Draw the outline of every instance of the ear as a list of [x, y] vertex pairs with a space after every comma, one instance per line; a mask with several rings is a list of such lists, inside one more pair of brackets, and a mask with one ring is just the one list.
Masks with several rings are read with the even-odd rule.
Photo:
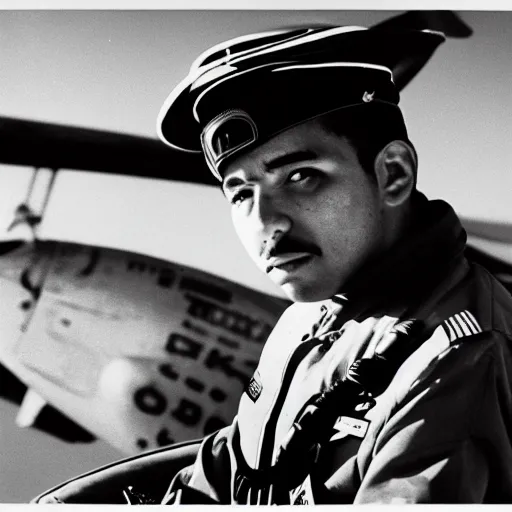
[[416, 180], [417, 164], [416, 154], [411, 146], [404, 141], [396, 140], [389, 143], [380, 151], [375, 160], [375, 172], [381, 196], [385, 204], [391, 207], [399, 206], [405, 202], [411, 195], [414, 189]]

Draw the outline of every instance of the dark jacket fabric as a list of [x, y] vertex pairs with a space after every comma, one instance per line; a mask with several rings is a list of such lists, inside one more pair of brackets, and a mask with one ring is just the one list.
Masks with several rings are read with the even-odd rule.
[[[512, 503], [512, 394], [512, 297], [486, 270], [464, 258], [465, 233], [452, 207], [441, 201], [428, 201], [420, 196], [418, 220], [403, 241], [347, 284], [343, 294], [319, 303], [296, 303], [287, 309], [266, 342], [257, 370], [240, 401], [237, 417], [231, 425], [204, 439], [195, 463], [179, 473], [173, 481], [163, 502], [172, 503], [328, 504], [343, 503]], [[332, 427], [331, 435], [311, 460], [296, 460], [306, 468], [303, 479], [291, 488], [282, 488], [286, 467], [273, 470], [280, 447], [307, 402], [344, 376], [355, 359], [372, 356], [379, 343], [401, 322], [417, 318], [428, 326], [428, 335], [398, 369], [383, 393], [376, 397], [374, 406], [357, 415], [341, 415]], [[254, 475], [273, 475], [266, 484], [255, 485]]]

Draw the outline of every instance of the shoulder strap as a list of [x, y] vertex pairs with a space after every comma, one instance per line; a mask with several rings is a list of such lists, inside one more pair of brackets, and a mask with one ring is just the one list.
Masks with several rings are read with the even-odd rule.
[[474, 335], [482, 332], [482, 329], [473, 314], [468, 310], [464, 310], [455, 314], [447, 319], [441, 324], [447, 335], [451, 343], [455, 342], [465, 337]]

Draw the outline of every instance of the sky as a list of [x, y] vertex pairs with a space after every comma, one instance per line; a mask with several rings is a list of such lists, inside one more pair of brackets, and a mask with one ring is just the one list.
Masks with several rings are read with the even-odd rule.
[[[156, 137], [155, 123], [158, 111], [169, 92], [185, 75], [192, 60], [201, 52], [213, 44], [242, 34], [274, 27], [310, 22], [368, 25], [393, 15], [392, 11], [197, 11], [6, 11], [0, 11], [0, 115]], [[438, 51], [427, 66], [403, 92], [401, 103], [411, 136], [419, 154], [419, 187], [430, 197], [445, 198], [462, 216], [512, 223], [510, 201], [512, 156], [510, 121], [512, 117], [512, 12], [466, 12], [460, 15], [474, 30], [474, 35], [468, 40], [448, 40]], [[76, 448], [54, 440], [38, 432], [21, 430], [14, 426], [15, 407], [0, 402], [0, 501], [26, 501], [42, 490], [71, 476], [116, 458], [118, 454], [103, 443]], [[111, 240], [119, 230], [115, 220], [123, 202], [133, 201], [133, 191], [139, 182], [127, 180], [106, 183], [104, 176], [89, 177], [89, 187], [78, 186], [78, 177], [60, 188], [59, 197], [68, 197], [68, 202], [54, 203], [52, 229], [63, 233], [71, 228], [78, 241]], [[13, 205], [25, 192], [30, 171], [15, 173], [10, 167], [0, 171], [0, 225], [4, 225]], [[155, 203], [153, 194], [149, 191], [139, 197], [138, 208], [164, 208], [164, 200]], [[142, 242], [132, 231], [116, 241], [119, 245]], [[133, 224], [141, 237], [148, 226]], [[94, 215], [87, 215], [88, 207], [97, 203]], [[211, 198], [214, 191], [207, 191], [205, 197]], [[115, 200], [108, 199], [114, 189]], [[74, 200], [75, 212], [68, 204]]]

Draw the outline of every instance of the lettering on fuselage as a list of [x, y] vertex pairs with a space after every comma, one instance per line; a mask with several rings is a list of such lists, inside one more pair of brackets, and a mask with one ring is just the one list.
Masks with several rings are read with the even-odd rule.
[[[186, 314], [177, 330], [170, 332], [163, 347], [170, 357], [158, 366], [159, 375], [176, 384], [176, 389], [181, 389], [179, 396], [166, 397], [157, 389], [156, 384], [139, 389], [134, 396], [135, 405], [142, 413], [171, 419], [185, 428], [200, 429], [205, 435], [226, 426], [227, 421], [214, 411], [231, 397], [237, 400], [249, 382], [257, 366], [258, 351], [243, 349], [253, 344], [263, 344], [271, 329], [270, 325], [225, 305], [232, 300], [231, 294], [220, 294], [220, 287], [206, 287], [202, 281], [187, 278], [181, 279], [179, 287], [184, 290], [183, 296], [188, 304]], [[145, 449], [151, 444], [162, 446], [174, 441], [171, 427], [167, 425], [159, 430], [154, 441], [137, 439], [138, 448]], [[131, 271], [149, 271], [137, 266], [132, 266]], [[204, 368], [204, 372], [198, 370], [197, 364]], [[229, 385], [230, 381], [237, 382], [236, 386]], [[195, 295], [202, 292], [202, 296]]]
[[268, 337], [272, 329], [270, 325], [252, 318], [242, 313], [223, 307], [204, 299], [186, 294], [185, 296], [190, 304], [187, 312], [192, 317], [203, 321], [213, 326], [226, 330], [230, 333], [236, 335], [241, 336], [246, 339], [258, 343], [264, 343]]

